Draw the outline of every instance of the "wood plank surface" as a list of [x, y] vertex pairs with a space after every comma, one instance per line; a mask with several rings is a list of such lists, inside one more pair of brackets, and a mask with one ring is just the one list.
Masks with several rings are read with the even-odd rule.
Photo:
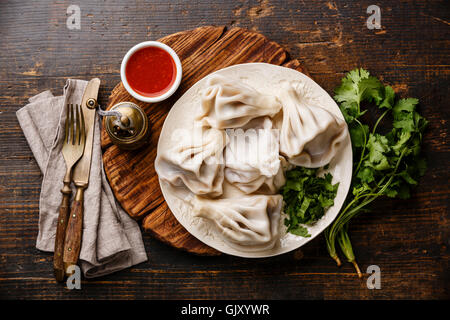
[[[449, 173], [450, 146], [449, 139], [450, 10], [447, 1], [408, 0], [404, 1], [382, 0], [375, 3], [382, 9], [381, 30], [370, 30], [366, 28], [367, 8], [372, 1], [283, 1], [279, 0], [205, 1], [129, 1], [113, 0], [106, 2], [78, 1], [81, 11], [81, 30], [68, 30], [66, 9], [73, 2], [44, 0], [39, 2], [7, 1], [0, 2], [0, 151], [0, 298], [55, 299], [134, 299], [174, 299], [178, 298], [247, 299], [448, 299], [450, 278]], [[112, 90], [120, 80], [119, 70], [121, 59], [128, 49], [138, 42], [157, 39], [181, 31], [209, 25], [241, 27], [258, 32], [279, 44], [305, 65], [314, 79], [331, 94], [344, 73], [358, 66], [366, 68], [392, 86], [401, 97], [413, 96], [419, 98], [421, 113], [431, 122], [423, 143], [430, 167], [410, 200], [377, 201], [371, 212], [360, 216], [349, 226], [354, 249], [363, 272], [371, 265], [380, 265], [382, 275], [381, 290], [369, 290], [366, 285], [367, 273], [362, 281], [356, 277], [350, 264], [337, 268], [327, 254], [323, 237], [318, 237], [296, 252], [268, 259], [242, 259], [225, 255], [209, 257], [193, 255], [173, 248], [161, 242], [148, 233], [142, 233], [150, 260], [132, 268], [93, 280], [82, 280], [82, 290], [70, 290], [54, 281], [52, 270], [52, 255], [38, 251], [35, 247], [38, 225], [39, 195], [42, 176], [18, 124], [15, 113], [33, 95], [48, 89], [59, 95], [67, 78], [101, 78], [100, 103], [106, 106]]]

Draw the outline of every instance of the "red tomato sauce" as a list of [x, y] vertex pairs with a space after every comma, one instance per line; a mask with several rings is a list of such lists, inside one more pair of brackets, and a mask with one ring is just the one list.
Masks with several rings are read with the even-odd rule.
[[131, 88], [142, 96], [153, 97], [160, 96], [170, 89], [176, 78], [176, 66], [171, 55], [162, 49], [155, 47], [147, 47], [139, 50], [132, 54], [127, 63], [125, 70], [125, 74], [127, 81]]

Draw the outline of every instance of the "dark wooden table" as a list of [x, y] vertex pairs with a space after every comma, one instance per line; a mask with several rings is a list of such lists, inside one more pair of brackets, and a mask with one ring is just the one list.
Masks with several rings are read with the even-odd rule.
[[[0, 298], [38, 298], [51, 299], [88, 298], [139, 298], [324, 299], [438, 299], [449, 298], [450, 225], [448, 207], [449, 197], [449, 141], [450, 7], [447, 1], [290, 1], [267, 0], [258, 1], [114, 1], [41, 1], [37, 2], [1, 1], [0, 6]], [[105, 105], [110, 91], [118, 83], [121, 58], [132, 45], [145, 40], [153, 40], [175, 32], [211, 24], [243, 27], [260, 32], [284, 46], [292, 56], [303, 62], [317, 82], [331, 93], [345, 72], [359, 66], [364, 67], [394, 87], [401, 96], [413, 96], [420, 99], [422, 113], [431, 122], [424, 140], [424, 147], [429, 163], [429, 169], [410, 200], [389, 200], [377, 202], [372, 211], [355, 220], [351, 227], [354, 248], [363, 272], [372, 263], [381, 267], [381, 290], [367, 290], [366, 279], [357, 279], [351, 265], [346, 263], [339, 269], [328, 256], [323, 237], [318, 237], [299, 251], [268, 259], [242, 259], [225, 255], [217, 257], [200, 257], [176, 250], [155, 240], [148, 234], [143, 235], [150, 261], [127, 270], [97, 279], [82, 282], [82, 290], [69, 290], [63, 285], [55, 284], [52, 272], [52, 255], [35, 249], [38, 219], [39, 194], [42, 176], [18, 124], [15, 113], [31, 96], [48, 89], [59, 95], [67, 78], [102, 78], [100, 103]], [[376, 3], [381, 9], [381, 30], [370, 30], [366, 27], [367, 7]], [[78, 4], [81, 10], [81, 30], [68, 30], [66, 9], [71, 4]]]

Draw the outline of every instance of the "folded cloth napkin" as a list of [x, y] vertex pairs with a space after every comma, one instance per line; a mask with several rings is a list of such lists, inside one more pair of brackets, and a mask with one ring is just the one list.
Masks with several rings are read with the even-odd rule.
[[[80, 256], [81, 268], [86, 278], [98, 277], [144, 262], [147, 258], [139, 226], [116, 202], [103, 170], [100, 140], [100, 122], [97, 115], [94, 133], [92, 160], [89, 183], [84, 195], [83, 235]], [[64, 88], [63, 96], [54, 97], [50, 91], [46, 91], [29, 99], [29, 104], [17, 111], [16, 115], [24, 134], [43, 175], [40, 198], [39, 213], [39, 231], [36, 246], [38, 250], [53, 252], [59, 208], [62, 198], [63, 179], [66, 169], [65, 162], [61, 152], [63, 143], [67, 103], [80, 104], [86, 85], [87, 81], [69, 79]], [[76, 193], [73, 185], [72, 197]]]

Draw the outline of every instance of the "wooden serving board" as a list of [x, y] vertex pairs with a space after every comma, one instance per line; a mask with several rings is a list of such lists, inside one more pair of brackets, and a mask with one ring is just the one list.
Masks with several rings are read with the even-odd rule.
[[166, 116], [172, 106], [182, 94], [200, 79], [217, 70], [236, 64], [252, 62], [263, 62], [290, 67], [306, 74], [304, 67], [296, 60], [290, 60], [286, 51], [278, 44], [269, 40], [263, 35], [240, 28], [232, 28], [228, 30], [223, 26], [206, 26], [195, 29], [181, 32], [170, 35], [158, 40], [172, 47], [179, 56], [183, 70], [183, 77], [179, 89], [171, 98], [163, 102], [151, 104], [138, 101], [131, 96], [120, 82], [113, 90], [108, 101], [108, 109], [117, 103], [124, 101], [133, 101], [143, 108], [148, 116], [150, 125], [151, 135], [148, 145], [136, 151], [123, 151], [113, 144], [103, 128], [101, 136], [104, 168], [110, 184], [117, 199], [130, 216], [137, 220], [142, 219], [143, 228], [151, 233], [158, 239], [174, 247], [202, 255], [217, 255], [221, 253], [206, 245], [188, 233], [172, 214], [163, 198], [154, 166], [159, 135]]

